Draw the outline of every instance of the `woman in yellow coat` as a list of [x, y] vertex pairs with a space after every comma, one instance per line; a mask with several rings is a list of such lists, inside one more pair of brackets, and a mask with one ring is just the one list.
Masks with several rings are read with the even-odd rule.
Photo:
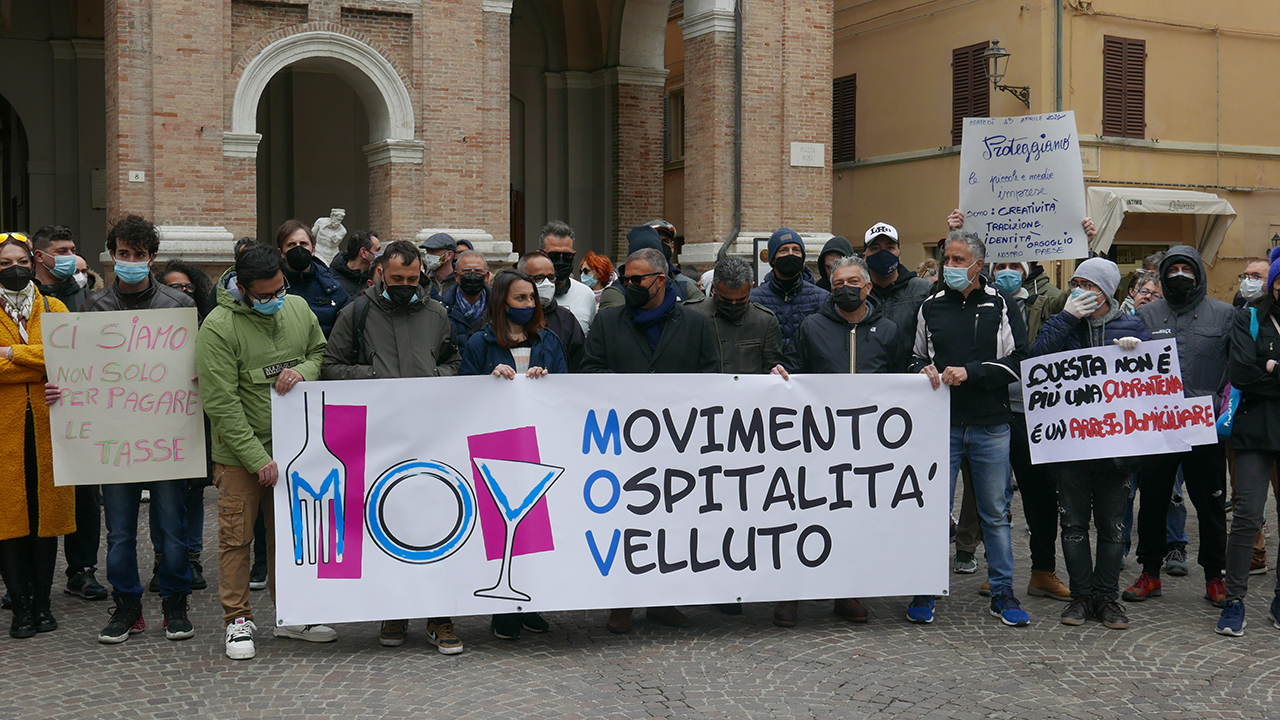
[[45, 401], [45, 370], [40, 319], [45, 312], [67, 312], [61, 301], [40, 295], [34, 280], [34, 257], [30, 241], [20, 233], [0, 233], [0, 437], [5, 439], [5, 452], [0, 454], [0, 572], [14, 610], [9, 635], [20, 639], [56, 629], [57, 624], [50, 611], [50, 596], [57, 550], [57, 538], [74, 530], [74, 487], [55, 487], [53, 483], [49, 413]]

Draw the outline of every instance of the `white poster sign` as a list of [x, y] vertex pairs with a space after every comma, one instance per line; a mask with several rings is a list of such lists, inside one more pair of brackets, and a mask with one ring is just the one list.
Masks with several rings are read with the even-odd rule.
[[194, 308], [156, 310], [49, 314], [41, 324], [47, 377], [61, 388], [62, 398], [50, 408], [54, 480], [56, 485], [121, 483], [205, 477], [207, 471], [203, 412], [195, 376], [197, 313]]
[[1089, 248], [1082, 224], [1086, 211], [1082, 161], [1073, 111], [1039, 115], [1003, 118], [965, 118], [961, 150], [959, 206], [965, 214], [964, 229], [976, 232], [986, 241], [988, 262], [1053, 260], [1087, 257]]
[[273, 450], [282, 473], [275, 492], [278, 622], [291, 624], [530, 611], [948, 593], [948, 397], [918, 375], [793, 377], [715, 375], [610, 376], [561, 375], [536, 380], [481, 377], [309, 382], [273, 401]]
[[1183, 452], [1195, 445], [1217, 443], [1213, 397], [1185, 398], [1175, 340], [1142, 342], [1135, 351], [1126, 353], [1116, 346], [1075, 350], [1025, 359], [1021, 366], [1028, 436], [1033, 464]]

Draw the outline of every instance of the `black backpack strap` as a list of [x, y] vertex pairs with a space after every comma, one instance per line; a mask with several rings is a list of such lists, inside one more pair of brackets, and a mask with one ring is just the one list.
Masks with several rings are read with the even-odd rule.
[[353, 336], [351, 348], [348, 355], [348, 364], [354, 365], [358, 364], [363, 348], [363, 332], [371, 306], [371, 299], [362, 292], [355, 298], [353, 310]]

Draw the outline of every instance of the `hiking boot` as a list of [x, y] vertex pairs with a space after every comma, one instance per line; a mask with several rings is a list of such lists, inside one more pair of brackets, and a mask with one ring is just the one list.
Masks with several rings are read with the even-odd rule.
[[1215, 607], [1223, 608], [1226, 604], [1226, 590], [1224, 580], [1220, 577], [1215, 577], [1208, 581], [1206, 585], [1205, 599], [1209, 600]]
[[1027, 595], [1039, 597], [1050, 597], [1056, 600], [1067, 602], [1072, 599], [1069, 588], [1058, 578], [1055, 571], [1047, 571], [1033, 570], [1030, 579], [1027, 591]]
[[1135, 583], [1122, 593], [1122, 600], [1129, 602], [1140, 602], [1150, 597], [1158, 597], [1162, 596], [1161, 580], [1144, 571], [1135, 582]]
[[408, 620], [386, 620], [381, 623], [379, 638], [380, 645], [388, 647], [396, 647], [400, 646], [404, 643], [407, 632]]
[[167, 639], [176, 641], [188, 639], [194, 636], [195, 632], [192, 624], [188, 618], [188, 594], [177, 594], [162, 599], [163, 625]]
[[973, 553], [964, 551], [957, 551], [953, 563], [952, 571], [956, 574], [971, 574], [976, 573], [977, 569], [976, 559]]
[[429, 622], [427, 629], [427, 634], [429, 641], [436, 645], [440, 653], [446, 655], [460, 654], [465, 649], [460, 639], [456, 636], [452, 622]]
[[268, 563], [264, 558], [263, 560], [255, 560], [251, 567], [250, 579], [249, 586], [251, 591], [257, 591], [267, 589], [268, 585]]
[[651, 607], [646, 609], [646, 618], [650, 620], [670, 627], [679, 628], [686, 628], [692, 625], [691, 620], [682, 612], [677, 608], [673, 606], [663, 606], [661, 607]]
[[795, 627], [798, 617], [798, 601], [783, 601], [776, 604], [773, 617], [773, 624], [778, 627]]
[[58, 624], [51, 612], [50, 586], [38, 589], [32, 599], [33, 616], [35, 627], [37, 633], [51, 632], [57, 629]]
[[234, 622], [226, 626], [225, 637], [225, 652], [228, 658], [234, 660], [241, 660], [252, 659], [256, 654], [256, 648], [254, 643], [253, 634], [256, 629], [255, 622], [242, 618], [237, 618]]
[[148, 591], [152, 593], [160, 593], [159, 572], [160, 566], [162, 559], [162, 555], [156, 555], [153, 567], [153, 573], [147, 587]]
[[866, 608], [858, 599], [850, 598], [838, 599], [834, 601], [834, 613], [850, 622], [857, 623], [867, 623], [869, 614]]
[[931, 595], [926, 595], [922, 596], [915, 596], [906, 611], [906, 617], [910, 622], [920, 624], [931, 624], [934, 619], [935, 598]]
[[990, 610], [991, 614], [999, 618], [1003, 624], [1015, 627], [1029, 626], [1030, 620], [1029, 614], [1021, 608], [1020, 603], [1011, 590], [1007, 590], [993, 595]]
[[518, 640], [521, 635], [521, 624], [518, 612], [513, 614], [505, 614], [493, 615], [491, 619], [491, 631], [494, 636], [500, 639], [507, 640]]
[[1129, 621], [1122, 608], [1113, 598], [1105, 597], [1099, 597], [1094, 600], [1094, 613], [1104, 626], [1111, 629], [1128, 629]]
[[606, 625], [607, 630], [612, 633], [618, 634], [629, 633], [632, 628], [633, 621], [632, 616], [633, 612], [631, 607], [622, 609], [612, 609], [609, 614]]
[[95, 575], [95, 568], [85, 568], [69, 577], [64, 593], [77, 596], [91, 601], [102, 600], [108, 598], [108, 592], [104, 586], [97, 582]]
[[1225, 603], [1215, 630], [1217, 634], [1228, 636], [1239, 637], [1244, 634], [1244, 629], [1247, 624], [1245, 620], [1245, 609], [1242, 601], [1238, 599]]
[[1164, 560], [1164, 573], [1173, 576], [1186, 576], [1189, 571], [1186, 550], [1182, 547], [1175, 547], [1168, 551]]
[[1084, 597], [1073, 597], [1062, 613], [1060, 618], [1061, 624], [1072, 626], [1079, 626], [1084, 624], [1088, 617], [1092, 608], [1088, 598]]
[[203, 568], [198, 554], [191, 554], [189, 562], [191, 580], [190, 587], [193, 590], [200, 590], [205, 589], [209, 586], [207, 580], [203, 574]]
[[1252, 575], [1265, 574], [1267, 571], [1267, 556], [1265, 547], [1260, 550], [1256, 548], [1253, 550], [1249, 574]]
[[139, 625], [142, 618], [142, 607], [140, 598], [125, 597], [116, 597], [111, 617], [107, 625], [99, 634], [98, 639], [101, 643], [110, 644], [117, 644], [126, 641], [130, 635], [140, 632], [145, 628], [145, 624]]
[[529, 630], [531, 632], [538, 634], [546, 633], [549, 629], [549, 623], [536, 612], [520, 613], [520, 618], [523, 629]]
[[338, 636], [335, 630], [324, 625], [309, 625], [278, 626], [274, 629], [273, 634], [275, 638], [295, 639], [316, 643], [326, 643], [335, 641]]
[[17, 639], [31, 638], [37, 634], [33, 601], [30, 595], [26, 593], [24, 589], [19, 589], [12, 594], [11, 601], [13, 616], [9, 632], [10, 637]]

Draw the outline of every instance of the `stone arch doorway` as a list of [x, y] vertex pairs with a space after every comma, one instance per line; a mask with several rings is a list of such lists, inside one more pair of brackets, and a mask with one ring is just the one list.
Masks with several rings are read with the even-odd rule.
[[[392, 238], [411, 238], [421, 226], [421, 170], [424, 143], [416, 139], [415, 112], [410, 94], [398, 70], [380, 52], [359, 38], [338, 32], [315, 30], [295, 33], [265, 45], [240, 69], [231, 109], [231, 130], [223, 135], [223, 153], [230, 170], [231, 196], [240, 227], [257, 227], [260, 236], [285, 211], [309, 215], [314, 209], [269, 202], [273, 217], [259, 220], [259, 169], [268, 158], [259, 158], [263, 135], [259, 131], [260, 111], [265, 96], [269, 104], [273, 95], [284, 96], [284, 78], [290, 75], [295, 86], [300, 77], [322, 78], [320, 86], [348, 93], [345, 103], [349, 115], [351, 104], [357, 101], [363, 106], [368, 134], [359, 139], [367, 170], [367, 225]], [[292, 153], [322, 153], [325, 149], [293, 147], [287, 150]], [[349, 231], [360, 229], [346, 222]], [[315, 217], [298, 217], [310, 223]], [[327, 213], [327, 206], [316, 212]], [[356, 212], [351, 221], [360, 219]]]

